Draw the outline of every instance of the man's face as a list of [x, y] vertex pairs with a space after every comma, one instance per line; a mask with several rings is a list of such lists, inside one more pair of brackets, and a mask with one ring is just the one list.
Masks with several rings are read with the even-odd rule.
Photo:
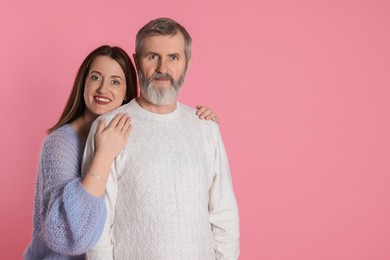
[[178, 93], [184, 80], [187, 66], [185, 54], [185, 41], [183, 35], [179, 32], [173, 36], [150, 36], [145, 38], [143, 45], [143, 49], [138, 62], [138, 72], [140, 81], [141, 95], [150, 102], [156, 105], [167, 105], [175, 102]]

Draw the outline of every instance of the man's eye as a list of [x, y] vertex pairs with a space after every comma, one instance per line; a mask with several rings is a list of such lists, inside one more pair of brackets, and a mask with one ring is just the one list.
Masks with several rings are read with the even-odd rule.
[[158, 59], [158, 55], [152, 54], [150, 56], [151, 61], [152, 60], [157, 60]]
[[178, 60], [178, 56], [171, 56], [171, 58], [170, 56], [171, 60], [175, 61]]

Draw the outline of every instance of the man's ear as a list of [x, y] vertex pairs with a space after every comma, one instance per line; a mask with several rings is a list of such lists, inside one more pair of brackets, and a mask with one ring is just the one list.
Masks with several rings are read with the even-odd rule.
[[192, 59], [191, 57], [190, 57], [187, 64], [187, 71], [189, 69]]

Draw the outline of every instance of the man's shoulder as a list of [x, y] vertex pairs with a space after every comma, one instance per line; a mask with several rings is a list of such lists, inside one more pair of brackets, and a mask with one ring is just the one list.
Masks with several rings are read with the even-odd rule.
[[128, 114], [134, 111], [134, 103], [132, 102], [136, 102], [133, 100], [128, 103], [121, 106], [99, 117], [104, 117], [106, 120], [106, 122], [110, 122], [117, 114]]
[[219, 132], [219, 127], [217, 123], [211, 120], [200, 119], [198, 115], [196, 114], [197, 110], [197, 109], [181, 103], [178, 103], [179, 107], [180, 105], [180, 110], [182, 118], [183, 119], [188, 122], [188, 126], [192, 128], [193, 128], [193, 130], [197, 129], [197, 131], [200, 130], [206, 133], [211, 134], [211, 133], [214, 135]]
[[194, 108], [184, 104], [180, 103], [178, 103], [178, 106], [180, 110], [180, 115], [182, 119], [191, 121], [195, 124], [201, 126], [201, 125], [205, 125], [206, 121], [205, 123], [206, 120], [200, 120], [198, 115], [196, 114], [197, 110]]
[[196, 109], [189, 106], [185, 104], [178, 102], [177, 104], [180, 109], [180, 110], [183, 114], [190, 115], [196, 115]]

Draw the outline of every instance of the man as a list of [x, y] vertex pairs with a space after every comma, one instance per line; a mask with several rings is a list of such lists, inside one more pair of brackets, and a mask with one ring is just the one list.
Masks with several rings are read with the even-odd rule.
[[[160, 18], [147, 23], [137, 34], [135, 60], [138, 72], [141, 93], [139, 98], [106, 115], [106, 121], [111, 120], [117, 113], [126, 113], [131, 116], [133, 130], [126, 146], [113, 163], [107, 182], [106, 192], [109, 211], [105, 231], [95, 248], [88, 253], [90, 259], [165, 259], [169, 260], [180, 259], [237, 259], [239, 254], [239, 221], [237, 205], [232, 187], [228, 163], [218, 126], [215, 122], [198, 120], [195, 110], [178, 102], [176, 98], [184, 80], [191, 57], [191, 38], [187, 31], [178, 23], [168, 18]], [[83, 169], [88, 169], [88, 163], [94, 152], [93, 136], [98, 126], [94, 123], [87, 141], [83, 164]]]

